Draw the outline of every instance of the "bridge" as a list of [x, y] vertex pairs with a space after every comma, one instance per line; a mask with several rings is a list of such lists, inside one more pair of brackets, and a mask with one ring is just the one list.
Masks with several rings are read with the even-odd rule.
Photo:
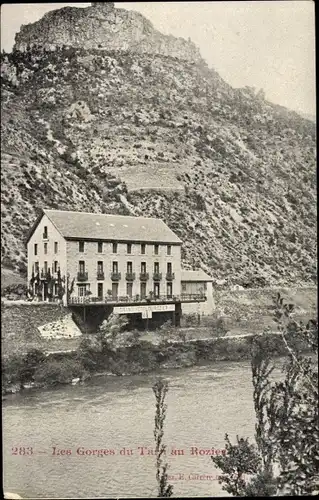
[[[112, 312], [116, 314], [129, 315], [132, 320], [137, 321], [141, 320], [144, 324], [144, 328], [148, 329], [149, 325], [149, 320], [152, 320], [152, 324], [169, 320], [171, 320], [173, 325], [180, 326], [180, 319], [182, 312], [181, 307], [182, 303], [203, 302], [207, 300], [205, 294], [183, 294], [174, 296], [166, 295], [153, 296], [142, 298], [138, 295], [134, 297], [127, 296], [111, 297], [94, 297], [90, 296], [76, 297], [69, 297], [68, 301], [68, 305], [77, 317], [77, 321], [81, 321], [84, 325], [90, 323], [96, 326]], [[80, 320], [79, 313], [82, 319]]]
[[183, 303], [202, 302], [206, 302], [206, 296], [203, 294], [183, 294], [175, 296], [163, 295], [141, 298], [138, 296], [132, 297], [128, 296], [108, 297], [94, 297], [90, 296], [76, 297], [70, 297], [68, 300], [68, 305], [77, 306], [82, 306], [88, 305], [93, 306], [95, 305], [100, 306], [105, 304], [110, 306], [123, 305], [135, 305], [160, 304]]

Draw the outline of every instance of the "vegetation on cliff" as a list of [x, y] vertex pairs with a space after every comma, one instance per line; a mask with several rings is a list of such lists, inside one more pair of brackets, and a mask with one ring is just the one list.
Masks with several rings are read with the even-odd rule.
[[40, 207], [161, 217], [184, 242], [182, 255], [185, 266], [199, 265], [216, 279], [226, 279], [228, 284], [256, 286], [316, 281], [315, 125], [291, 111], [268, 102], [262, 93], [250, 88], [233, 89], [203, 62], [195, 63], [158, 55], [132, 53], [127, 51], [87, 50], [79, 48], [57, 48], [49, 52], [36, 47], [1, 55], [2, 93], [2, 265], [24, 271], [26, 262], [24, 239]]

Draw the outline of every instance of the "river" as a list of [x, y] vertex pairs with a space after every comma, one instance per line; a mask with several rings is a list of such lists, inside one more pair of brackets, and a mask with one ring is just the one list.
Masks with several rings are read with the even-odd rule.
[[[153, 431], [154, 425], [155, 398], [151, 387], [157, 376], [153, 374], [127, 377], [98, 377], [83, 385], [61, 387], [53, 390], [27, 392], [7, 397], [3, 404], [4, 445], [4, 491], [16, 492], [25, 498], [58, 498], [137, 497], [156, 496], [155, 457], [142, 452], [146, 446], [152, 451], [154, 447]], [[162, 372], [162, 376], [169, 382], [169, 391], [166, 400], [168, 407], [165, 425], [165, 443], [167, 447], [167, 460], [170, 466], [169, 471], [174, 496], [220, 496], [224, 494], [218, 482], [218, 474], [209, 455], [198, 454], [203, 449], [223, 450], [225, 432], [234, 440], [237, 434], [244, 437], [253, 437], [255, 420], [253, 407], [250, 362], [221, 362], [206, 366]], [[82, 455], [85, 450], [107, 450], [101, 454]], [[172, 455], [171, 451], [182, 450], [179, 455]], [[61, 455], [61, 449], [69, 451]], [[19, 455], [24, 452], [33, 454]]]

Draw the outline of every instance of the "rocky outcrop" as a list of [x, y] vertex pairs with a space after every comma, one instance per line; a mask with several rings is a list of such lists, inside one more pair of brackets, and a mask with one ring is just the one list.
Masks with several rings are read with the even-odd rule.
[[113, 2], [96, 2], [86, 8], [66, 7], [47, 13], [37, 22], [27, 25], [22, 25], [20, 32], [16, 35], [14, 49], [22, 51], [26, 50], [27, 46], [41, 46], [47, 49], [52, 50], [62, 46], [75, 47], [81, 47], [87, 49], [98, 49], [117, 50], [164, 55], [197, 63], [201, 58], [198, 48], [191, 41], [164, 35], [154, 29], [153, 24], [138, 12], [121, 9], [115, 9]]

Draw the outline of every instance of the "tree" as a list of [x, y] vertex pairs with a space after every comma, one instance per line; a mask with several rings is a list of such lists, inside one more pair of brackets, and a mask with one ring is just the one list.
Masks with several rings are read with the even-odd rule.
[[156, 402], [154, 437], [156, 446], [156, 478], [158, 485], [158, 497], [172, 497], [173, 489], [172, 485], [168, 484], [168, 476], [167, 474], [168, 464], [163, 462], [162, 456], [166, 454], [166, 445], [163, 444], [164, 428], [164, 424], [166, 416], [167, 405], [165, 403], [165, 399], [168, 389], [168, 383], [160, 379], [153, 385], [153, 391], [155, 396]]
[[107, 319], [103, 321], [99, 328], [98, 335], [98, 340], [101, 346], [102, 350], [108, 349], [113, 350], [122, 345], [126, 345], [126, 339], [129, 333], [124, 330], [128, 323], [128, 320], [126, 316], [122, 315], [111, 314]]
[[[302, 354], [306, 348], [313, 353], [318, 353], [318, 326], [316, 321], [312, 320], [305, 325], [292, 319], [294, 304], [285, 304], [279, 293], [275, 300], [275, 320], [287, 352], [287, 360], [283, 367], [285, 377], [284, 381], [274, 382], [269, 379], [274, 366], [265, 346], [264, 336], [256, 336], [253, 342], [251, 362], [254, 392], [253, 397], [256, 416], [255, 437], [256, 445], [248, 445], [248, 440], [239, 440], [233, 447], [226, 434], [226, 448], [229, 452], [225, 457], [212, 457], [213, 462], [224, 472], [220, 481], [223, 485], [223, 489], [235, 496], [262, 496], [315, 494], [319, 492], [319, 477], [317, 464], [319, 459], [318, 443], [319, 439], [318, 398], [318, 374], [314, 360]], [[247, 478], [243, 480], [243, 474], [248, 474]]]
[[67, 277], [63, 276], [62, 278], [60, 270], [58, 268], [56, 284], [57, 282], [57, 289], [58, 299], [63, 300], [64, 295], [67, 294], [67, 302], [69, 302], [69, 299], [74, 290], [75, 279], [73, 278], [70, 282], [69, 275]]

